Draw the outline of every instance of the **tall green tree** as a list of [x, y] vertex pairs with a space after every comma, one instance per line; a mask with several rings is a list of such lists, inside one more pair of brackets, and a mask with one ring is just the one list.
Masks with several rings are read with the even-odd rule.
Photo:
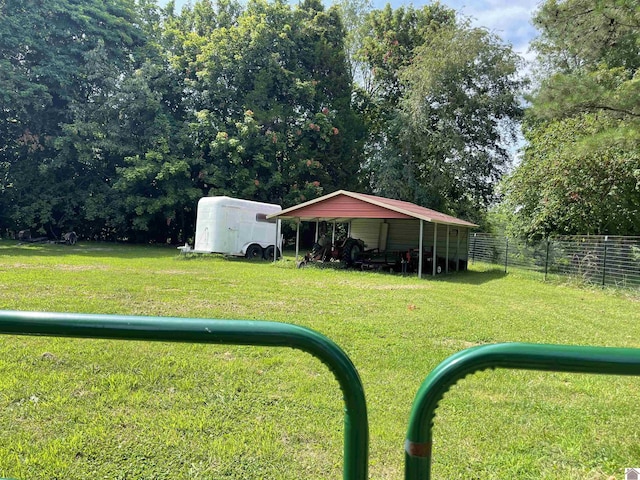
[[485, 30], [472, 28], [467, 21], [457, 20], [453, 11], [436, 4], [419, 10], [386, 8], [370, 15], [370, 27], [374, 33], [361, 53], [368, 60], [374, 73], [374, 88], [370, 89], [370, 101], [374, 105], [372, 116], [371, 161], [369, 167], [371, 186], [379, 193], [400, 198], [479, 221], [494, 198], [494, 188], [509, 162], [508, 143], [513, 140], [516, 124], [522, 113], [519, 103], [519, 95], [524, 84], [517, 71], [522, 61], [510, 48]]
[[546, 69], [546, 73], [571, 73], [585, 68], [592, 69], [604, 63], [611, 67], [621, 67], [635, 71], [639, 66], [638, 62], [637, 39], [640, 26], [640, 14], [636, 0], [549, 0], [543, 2], [533, 18], [533, 24], [538, 28], [540, 35], [533, 43], [539, 60]]
[[544, 68], [540, 88], [534, 93], [532, 114], [541, 120], [568, 117], [585, 112], [598, 112], [612, 117], [634, 121], [640, 119], [640, 83], [637, 72], [640, 65], [640, 55], [637, 50], [640, 43], [640, 10], [634, 2], [606, 0], [591, 2], [580, 0], [568, 0], [563, 2], [549, 1], [542, 5], [533, 22], [541, 31], [541, 36], [534, 44], [540, 61]]
[[423, 195], [439, 208], [479, 220], [494, 199], [494, 189], [510, 162], [508, 146], [515, 138], [517, 123], [523, 113], [518, 98], [524, 84], [517, 71], [522, 62], [512, 49], [495, 36], [482, 29], [473, 28], [465, 21], [456, 26], [439, 29], [429, 40], [417, 49], [415, 61], [402, 72], [407, 91], [401, 103], [401, 115], [405, 126], [400, 137], [406, 157], [414, 167], [413, 177], [417, 179]]
[[416, 9], [412, 6], [400, 7], [394, 10], [388, 3], [383, 9], [370, 12], [363, 27], [364, 37], [363, 45], [357, 55], [359, 59], [365, 63], [371, 75], [368, 82], [364, 87], [371, 100], [378, 105], [382, 115], [392, 113], [398, 105], [405, 88], [400, 78], [404, 69], [412, 63], [415, 50], [426, 42], [438, 29], [455, 24], [455, 11], [437, 3]]
[[182, 35], [186, 42], [174, 62], [186, 70], [193, 93], [188, 101], [193, 114], [191, 129], [194, 142], [201, 150], [204, 164], [199, 175], [203, 187], [213, 194], [228, 194], [289, 205], [355, 183], [358, 165], [357, 147], [359, 131], [357, 118], [351, 108], [351, 79], [344, 51], [344, 31], [337, 9], [326, 10], [318, 0], [307, 0], [294, 8], [283, 2], [252, 0], [237, 18], [236, 22], [204, 34], [192, 31]]
[[140, 241], [185, 241], [192, 234], [193, 224], [191, 217], [197, 200], [203, 193], [197, 186], [198, 157], [194, 156], [180, 99], [181, 79], [160, 62], [146, 61], [129, 76], [121, 80], [116, 88], [94, 105], [94, 109], [80, 117], [66, 128], [67, 135], [61, 140], [70, 153], [96, 169], [96, 174], [107, 181], [93, 186], [90, 198], [85, 203], [83, 213], [88, 226], [93, 226], [92, 235], [112, 236]]
[[[533, 20], [542, 32], [535, 46], [542, 67], [538, 89], [532, 94], [525, 135], [529, 141], [522, 163], [504, 186], [505, 200], [504, 208], [511, 217], [516, 233], [532, 237], [554, 234], [637, 234], [640, 191], [640, 164], [637, 153], [640, 146], [640, 28], [640, 13], [635, 2], [607, 0], [588, 2], [581, 0], [550, 1], [544, 3]], [[563, 135], [554, 135], [554, 128]], [[548, 175], [542, 175], [546, 168]]]
[[228, 194], [289, 205], [335, 189], [356, 186], [364, 129], [351, 105], [352, 81], [344, 47], [345, 31], [337, 8], [326, 10], [318, 0], [307, 0], [294, 8], [285, 2], [252, 1], [244, 7], [234, 0], [201, 0], [177, 13], [173, 2], [161, 9], [153, 0], [115, 0], [107, 2], [71, 0], [13, 1], [0, 2], [0, 102], [3, 118], [0, 130], [0, 228], [30, 228], [53, 235], [72, 228], [85, 237], [128, 238], [143, 241], [185, 240], [189, 235], [196, 199], [203, 194]]
[[346, 56], [351, 68], [351, 75], [355, 82], [362, 85], [367, 84], [370, 77], [366, 64], [359, 58], [358, 52], [363, 46], [366, 38], [365, 23], [367, 15], [374, 9], [371, 0], [338, 0], [333, 3], [338, 8], [346, 33], [344, 41]]
[[8, 0], [0, 3], [0, 101], [4, 118], [2, 130], [0, 208], [5, 228], [32, 228], [55, 234], [63, 229], [73, 228], [80, 217], [79, 207], [87, 194], [86, 183], [93, 180], [86, 175], [85, 165], [72, 156], [61, 155], [56, 144], [65, 127], [83, 107], [92, 108], [91, 99], [105, 87], [105, 79], [88, 67], [95, 55], [103, 56], [111, 69], [123, 73], [129, 68], [134, 51], [144, 43], [144, 35], [136, 25], [134, 4], [127, 0], [114, 2], [62, 0], [24, 1]]
[[594, 140], [612, 125], [618, 123], [614, 120], [605, 121], [594, 114], [583, 114], [548, 122], [527, 132], [527, 145], [522, 163], [503, 185], [506, 197], [503, 209], [512, 212], [510, 231], [536, 240], [554, 234], [605, 234], [622, 235], [640, 231], [640, 153], [636, 150], [631, 152], [613, 144]]

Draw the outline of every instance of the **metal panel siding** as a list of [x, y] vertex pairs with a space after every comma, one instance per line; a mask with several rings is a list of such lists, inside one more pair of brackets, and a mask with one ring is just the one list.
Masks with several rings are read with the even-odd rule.
[[303, 218], [366, 218], [377, 219], [386, 218], [405, 219], [412, 218], [407, 215], [343, 195], [339, 195], [320, 202], [303, 207], [295, 211], [295, 216]]
[[419, 220], [388, 220], [389, 226], [389, 232], [387, 246], [388, 250], [406, 250], [409, 248], [417, 248], [419, 235]]
[[[396, 220], [388, 220], [389, 225], [388, 250], [405, 250], [410, 248], [417, 249], [419, 241], [419, 220], [412, 221]], [[449, 258], [454, 261], [457, 253], [460, 260], [466, 260], [468, 256], [468, 228], [455, 226], [449, 226]], [[447, 226], [438, 223], [437, 232], [436, 255], [440, 257], [444, 258], [446, 254]], [[430, 250], [433, 243], [434, 223], [424, 222], [424, 238], [423, 243], [425, 250]], [[456, 234], [456, 229], [460, 238], [459, 243]], [[459, 251], [458, 253], [456, 249], [459, 244]]]
[[[398, 250], [402, 251], [410, 249], [418, 249], [419, 245], [420, 220], [389, 220], [389, 232], [387, 250]], [[434, 225], [428, 222], [424, 222], [423, 245], [425, 250], [430, 250], [433, 242], [433, 231]]]
[[446, 246], [447, 230], [447, 226], [439, 224], [438, 223], [437, 232], [436, 255], [440, 257], [444, 258], [446, 254]]
[[[468, 244], [469, 238], [469, 234], [470, 228], [459, 228], [459, 259], [466, 261], [468, 260], [468, 251], [469, 249]], [[452, 242], [457, 242], [457, 238], [452, 238]]]
[[[467, 246], [468, 228], [455, 226], [449, 226], [449, 258], [454, 260], [456, 257], [456, 250], [458, 243], [458, 236], [460, 237], [459, 250], [459, 259], [466, 259], [468, 250]], [[444, 258], [446, 253], [447, 225], [438, 224], [437, 247], [437, 255]]]
[[387, 247], [389, 224], [385, 222], [385, 223], [380, 224], [380, 230], [378, 240], [378, 246], [379, 250], [384, 251], [386, 251]]
[[380, 227], [383, 222], [381, 219], [356, 219], [351, 222], [351, 237], [363, 240], [365, 243], [367, 249], [379, 248], [379, 237]]
[[[387, 251], [405, 251], [409, 249], [418, 249], [420, 220], [406, 220], [390, 219], [385, 221], [389, 226], [387, 245]], [[457, 258], [464, 261], [468, 261], [468, 228], [457, 226], [449, 226], [449, 259], [454, 263], [457, 253]], [[369, 248], [377, 248], [377, 241], [373, 239], [379, 230], [379, 224], [372, 220], [353, 220], [352, 225], [352, 237], [363, 239]], [[444, 258], [446, 254], [446, 243], [447, 225], [438, 224], [436, 251], [437, 256]], [[434, 224], [424, 221], [424, 233], [423, 246], [426, 251], [431, 250], [433, 242]]]

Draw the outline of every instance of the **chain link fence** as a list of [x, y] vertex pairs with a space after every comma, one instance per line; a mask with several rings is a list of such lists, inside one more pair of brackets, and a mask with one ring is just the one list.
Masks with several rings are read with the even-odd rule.
[[504, 266], [505, 272], [511, 267], [523, 268], [543, 273], [546, 278], [550, 274], [558, 274], [576, 278], [585, 283], [620, 288], [640, 288], [640, 237], [604, 236], [579, 236], [553, 237], [538, 243], [531, 243], [506, 237], [483, 233], [472, 233], [469, 245], [469, 258], [472, 264], [477, 261]]

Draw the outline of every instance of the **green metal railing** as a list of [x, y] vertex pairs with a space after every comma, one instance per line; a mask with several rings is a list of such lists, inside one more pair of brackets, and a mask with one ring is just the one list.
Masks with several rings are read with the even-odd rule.
[[[363, 387], [353, 363], [337, 345], [319, 333], [299, 326], [274, 322], [103, 315], [0, 311], [0, 334], [35, 335], [66, 337], [245, 345], [296, 348], [312, 354], [326, 364], [336, 377], [342, 390], [345, 404], [343, 480], [364, 480], [368, 478], [368, 433], [367, 412]], [[640, 376], [640, 349], [523, 344], [506, 343], [475, 347], [460, 352], [446, 359], [431, 372], [420, 387], [413, 404], [405, 446], [405, 480], [429, 480], [431, 475], [431, 454], [433, 419], [439, 402], [452, 385], [467, 375], [490, 368], [524, 369], [531, 370]]]
[[343, 480], [364, 480], [368, 478], [368, 422], [364, 392], [360, 378], [351, 360], [336, 344], [324, 336], [307, 328], [283, 323], [256, 321], [237, 321], [231, 320], [145, 317], [133, 316], [0, 311], [0, 334], [37, 335], [64, 337], [91, 338], [220, 344], [249, 345], [275, 347], [291, 347], [310, 353], [322, 361], [333, 372], [341, 387], [345, 404], [344, 429], [344, 457]]
[[452, 385], [464, 377], [475, 372], [491, 368], [501, 368], [564, 372], [624, 375], [640, 375], [640, 349], [524, 344], [507, 343], [475, 347], [460, 352], [446, 359], [429, 374], [421, 386], [415, 398], [412, 409], [405, 447], [405, 480], [429, 480], [431, 476], [431, 455], [433, 419], [439, 402]]

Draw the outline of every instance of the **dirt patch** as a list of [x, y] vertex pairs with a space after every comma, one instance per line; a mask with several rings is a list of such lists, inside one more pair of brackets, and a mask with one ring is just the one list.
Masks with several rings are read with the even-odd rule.
[[461, 350], [469, 348], [486, 344], [486, 342], [472, 342], [464, 340], [458, 339], [448, 338], [444, 338], [440, 340], [433, 343], [437, 345], [457, 350]]
[[370, 290], [392, 291], [395, 290], [426, 290], [432, 287], [429, 285], [420, 285], [410, 284], [408, 285], [373, 285], [365, 287], [365, 289]]
[[6, 266], [0, 267], [0, 270], [18, 269], [41, 268], [40, 266], [32, 264], [19, 263], [16, 263], [12, 264], [7, 264]]
[[156, 275], [194, 275], [194, 271], [184, 270], [161, 270], [159, 271], [154, 271], [153, 274]]
[[109, 270], [109, 267], [102, 265], [74, 265], [62, 264], [58, 264], [53, 266], [54, 270], [69, 271], [91, 271], [100, 270], [102, 271]]

